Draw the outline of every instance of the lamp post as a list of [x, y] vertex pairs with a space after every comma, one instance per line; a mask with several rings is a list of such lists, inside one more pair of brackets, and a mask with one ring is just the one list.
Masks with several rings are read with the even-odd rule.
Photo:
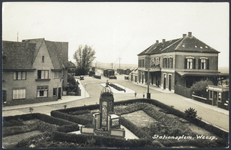
[[148, 75], [147, 88], [147, 99], [150, 99], [151, 98], [151, 94], [149, 92], [149, 84], [150, 80], [149, 82], [149, 77], [150, 63], [150, 55], [148, 55]]
[[85, 82], [85, 96], [84, 96], [86, 99], [86, 86], [87, 84]]

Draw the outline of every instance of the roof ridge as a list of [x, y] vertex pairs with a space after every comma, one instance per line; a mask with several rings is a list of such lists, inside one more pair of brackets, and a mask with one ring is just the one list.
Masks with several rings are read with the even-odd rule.
[[[51, 57], [51, 51], [49, 50], [50, 46], [48, 49], [47, 42], [49, 42], [53, 44], [53, 42], [52, 41], [48, 41], [44, 40], [45, 41], [45, 45], [50, 57], [53, 67], [54, 68], [55, 68], [54, 61]], [[54, 53], [57, 59], [58, 60], [59, 60], [58, 55], [57, 57], [57, 53]], [[59, 61], [58, 61], [60, 66], [61, 69], [61, 65]]]
[[[175, 39], [177, 40], [165, 48], [160, 51], [162, 51], [167, 50], [165, 49], [169, 48], [183, 38], [178, 38], [180, 39]], [[171, 39], [170, 41], [172, 41]]]
[[187, 37], [185, 37], [180, 39], [184, 39], [176, 46], [175, 50], [179, 48], [181, 44], [185, 41], [185, 39], [189, 37]]

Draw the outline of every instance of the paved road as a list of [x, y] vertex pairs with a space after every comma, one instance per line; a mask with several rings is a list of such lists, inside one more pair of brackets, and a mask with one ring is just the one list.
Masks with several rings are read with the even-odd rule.
[[[150, 87], [151, 98], [159, 101], [175, 108], [181, 111], [184, 111], [190, 107], [195, 108], [199, 117], [202, 117], [202, 121], [203, 120], [219, 127], [229, 132], [229, 111], [213, 106], [192, 100], [176, 94], [166, 91], [162, 90], [158, 88]], [[104, 83], [108, 80], [110, 82], [117, 83], [128, 88], [137, 92], [136, 98], [143, 98], [143, 93], [146, 93], [146, 89], [147, 89], [146, 85], [135, 84], [130, 81], [124, 80], [124, 76], [120, 75], [117, 80], [111, 79], [110, 81], [108, 78], [102, 77], [101, 79], [97, 79], [90, 77], [85, 77], [85, 80], [81, 80], [82, 85], [86, 85], [86, 89], [90, 96], [89, 98], [85, 98], [74, 101], [67, 102], [62, 104], [55, 104], [47, 106], [41, 106], [34, 108], [34, 112], [38, 112], [48, 114], [53, 110], [58, 109], [62, 109], [65, 104], [67, 105], [67, 108], [80, 106], [93, 104], [97, 104], [99, 101], [100, 93], [103, 87], [99, 84]], [[130, 99], [134, 99], [135, 95], [132, 93], [124, 93], [120, 94], [114, 93], [114, 97], [115, 101], [118, 101]], [[8, 116], [11, 114], [24, 114], [29, 112], [28, 108], [22, 108], [15, 110], [7, 111], [3, 112], [4, 116]]]

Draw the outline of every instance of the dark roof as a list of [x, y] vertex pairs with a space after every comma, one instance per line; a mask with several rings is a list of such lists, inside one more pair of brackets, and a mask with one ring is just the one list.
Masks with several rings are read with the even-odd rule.
[[33, 58], [35, 50], [35, 44], [28, 44], [20, 42], [4, 41], [2, 42], [3, 58], [3, 69], [33, 69]]
[[76, 68], [75, 64], [73, 62], [69, 61], [68, 64], [67, 68]]
[[44, 42], [50, 56], [54, 69], [61, 69], [65, 67], [68, 67], [69, 63], [68, 62], [68, 42], [56, 42], [46, 41], [45, 39], [41, 38], [39, 39], [32, 39], [24, 40], [21, 42], [13, 42], [9, 41], [9, 42], [4, 41], [3, 44], [3, 51], [6, 55], [3, 54], [5, 60], [3, 64], [3, 68], [6, 69], [32, 69], [33, 65], [41, 46]]
[[157, 43], [155, 43], [137, 55], [139, 56], [144, 55], [148, 55], [164, 53], [173, 52], [188, 52], [205, 53], [219, 53], [218, 51], [199, 40], [193, 36], [185, 36], [182, 38], [176, 39], [168, 41]]

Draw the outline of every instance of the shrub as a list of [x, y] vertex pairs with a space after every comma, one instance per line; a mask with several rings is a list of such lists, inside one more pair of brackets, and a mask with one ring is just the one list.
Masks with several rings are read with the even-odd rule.
[[189, 109], [185, 110], [185, 115], [187, 119], [191, 121], [196, 119], [197, 115], [197, 111], [194, 109], [190, 107]]
[[196, 92], [197, 95], [202, 95], [200, 94], [205, 93], [206, 89], [207, 86], [210, 85], [214, 85], [212, 81], [208, 80], [203, 80], [205, 81], [202, 80], [200, 81], [199, 81], [193, 84], [191, 88], [192, 91]]

